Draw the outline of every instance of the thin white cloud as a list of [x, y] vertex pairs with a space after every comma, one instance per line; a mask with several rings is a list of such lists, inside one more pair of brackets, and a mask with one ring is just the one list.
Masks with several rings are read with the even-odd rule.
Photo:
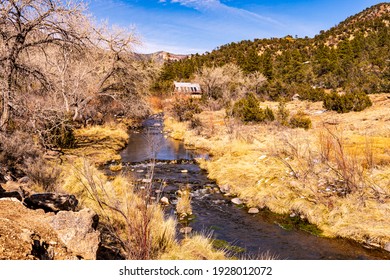
[[245, 17], [246, 19], [270, 23], [282, 26], [283, 24], [269, 17], [266, 17], [256, 13], [247, 10], [229, 6], [223, 3], [219, 0], [171, 0], [170, 3], [177, 3], [183, 6], [195, 9], [202, 12], [209, 12], [225, 14], [228, 13], [236, 16]]
[[171, 0], [171, 3], [178, 3], [182, 5], [200, 10], [208, 9], [213, 8], [220, 8], [221, 6], [225, 6], [218, 0]]

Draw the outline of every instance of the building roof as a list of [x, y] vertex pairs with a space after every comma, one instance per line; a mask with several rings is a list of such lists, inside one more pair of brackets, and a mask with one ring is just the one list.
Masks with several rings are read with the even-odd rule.
[[199, 84], [197, 83], [178, 82], [175, 81], [174, 83], [175, 87], [175, 91], [182, 92], [188, 92], [199, 93], [201, 92], [201, 88]]

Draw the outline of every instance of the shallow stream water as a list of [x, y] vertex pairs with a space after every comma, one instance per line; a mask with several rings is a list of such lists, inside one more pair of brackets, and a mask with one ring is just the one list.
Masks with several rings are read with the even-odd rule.
[[[245, 257], [254, 259], [267, 252], [278, 259], [306, 260], [337, 259], [347, 260], [352, 259], [390, 259], [390, 253], [383, 250], [366, 248], [350, 240], [321, 238], [310, 233], [293, 227], [286, 230], [280, 217], [267, 211], [262, 211], [254, 215], [248, 214], [246, 207], [239, 207], [231, 203], [230, 199], [212, 191], [217, 186], [215, 182], [207, 178], [207, 173], [196, 164], [195, 158], [199, 157], [208, 158], [206, 153], [186, 149], [181, 141], [170, 139], [163, 131], [162, 115], [156, 115], [145, 121], [143, 125], [143, 129], [131, 131], [129, 144], [121, 154], [126, 170], [140, 180], [148, 178], [150, 169], [154, 165], [153, 184], [155, 189], [159, 189], [164, 185], [162, 194], [168, 198], [172, 204], [167, 210], [168, 214], [174, 215], [174, 204], [177, 199], [176, 192], [179, 188], [186, 186], [192, 187], [192, 204], [194, 219], [182, 226], [191, 226], [194, 231], [212, 235], [214, 239], [223, 240], [231, 244], [245, 249]], [[154, 157], [154, 164], [151, 162]]]

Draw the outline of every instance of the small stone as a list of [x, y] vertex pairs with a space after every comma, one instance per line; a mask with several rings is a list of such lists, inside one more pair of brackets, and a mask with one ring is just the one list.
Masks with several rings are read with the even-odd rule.
[[390, 252], [390, 242], [389, 242], [385, 244], [384, 249], [385, 250], [389, 252]]
[[233, 204], [240, 205], [244, 203], [238, 198], [233, 198], [231, 201]]
[[265, 155], [263, 155], [259, 157], [259, 160], [263, 160], [268, 157]]
[[145, 171], [143, 170], [136, 170], [137, 173], [143, 173]]
[[151, 183], [152, 181], [152, 179], [142, 179], [142, 183]]
[[181, 173], [188, 173], [188, 170], [181, 170]]
[[214, 203], [218, 205], [224, 204], [225, 202], [225, 200], [213, 200], [213, 204]]
[[248, 211], [249, 214], [255, 214], [259, 213], [259, 209], [257, 208], [250, 208]]
[[25, 176], [21, 178], [18, 180], [18, 183], [23, 184], [25, 184], [29, 182], [30, 180], [31, 179], [27, 176]]
[[190, 227], [185, 227], [180, 229], [180, 233], [184, 234], [188, 234], [192, 232], [192, 228]]
[[220, 186], [219, 187], [221, 192], [224, 193], [228, 193], [230, 189], [229, 185], [222, 185]]
[[170, 200], [166, 197], [162, 197], [160, 200], [161, 203], [168, 205], [170, 204], [169, 201]]

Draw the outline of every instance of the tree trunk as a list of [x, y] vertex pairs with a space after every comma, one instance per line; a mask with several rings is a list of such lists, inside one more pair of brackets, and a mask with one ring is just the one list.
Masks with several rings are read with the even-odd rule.
[[4, 131], [6, 128], [9, 120], [10, 114], [10, 109], [9, 105], [10, 97], [10, 88], [8, 87], [7, 89], [3, 89], [2, 94], [2, 104], [0, 122], [0, 131]]
[[3, 89], [2, 94], [2, 104], [0, 122], [0, 131], [5, 131], [7, 127], [10, 117], [10, 104], [9, 106], [10, 101], [14, 71], [13, 72], [14, 68], [11, 66], [15, 63], [10, 62], [12, 61], [7, 61], [5, 68], [5, 73], [7, 73], [7, 84], [5, 89]]

